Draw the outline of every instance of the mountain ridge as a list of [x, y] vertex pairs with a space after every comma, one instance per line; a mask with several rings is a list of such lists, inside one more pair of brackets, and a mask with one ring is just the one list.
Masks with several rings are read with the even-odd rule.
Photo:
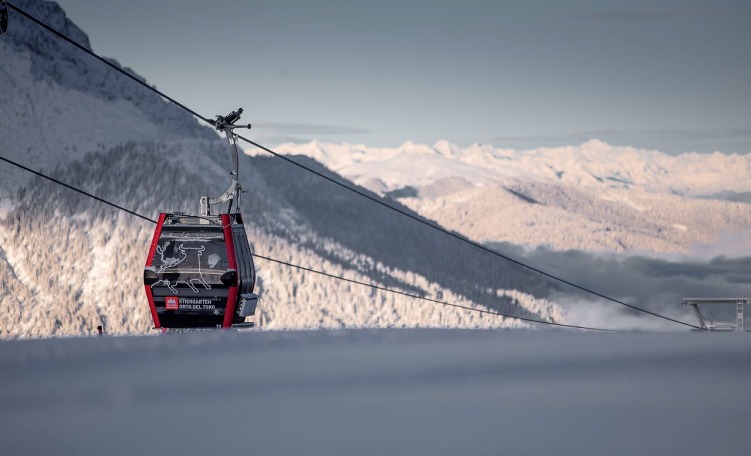
[[[541, 246], [558, 250], [576, 249], [589, 251], [689, 253], [697, 247], [712, 244], [727, 235], [746, 237], [751, 219], [751, 207], [747, 203], [746, 183], [751, 180], [751, 156], [691, 153], [675, 156], [629, 147], [611, 146], [601, 141], [592, 140], [577, 146], [525, 150], [499, 149], [489, 145], [476, 145], [462, 148], [442, 140], [431, 146], [408, 142], [396, 148], [370, 148], [365, 146], [316, 142], [279, 145], [278, 151], [312, 157], [356, 183], [384, 196], [397, 200], [419, 213], [478, 242], [508, 242], [534, 248]], [[744, 242], [738, 249], [724, 253], [737, 256], [751, 254], [751, 244]]]
[[[544, 147], [524, 150], [501, 148], [478, 143], [463, 148], [444, 140], [437, 141], [434, 145], [418, 144], [408, 141], [397, 147], [369, 147], [361, 144], [331, 143], [316, 141], [305, 143], [283, 143], [275, 148], [280, 152], [309, 156], [359, 183], [379, 173], [386, 173], [387, 190], [413, 185], [423, 185], [444, 177], [462, 177], [477, 185], [501, 182], [505, 179], [525, 178], [542, 182], [601, 188], [638, 188], [655, 193], [673, 193], [694, 197], [730, 191], [740, 193], [748, 191], [744, 183], [751, 179], [751, 155], [713, 153], [703, 154], [692, 152], [676, 155], [626, 146], [613, 146], [597, 139], [592, 139], [577, 146]], [[438, 168], [448, 168], [442, 175], [417, 181], [399, 161], [406, 157], [421, 160]]]

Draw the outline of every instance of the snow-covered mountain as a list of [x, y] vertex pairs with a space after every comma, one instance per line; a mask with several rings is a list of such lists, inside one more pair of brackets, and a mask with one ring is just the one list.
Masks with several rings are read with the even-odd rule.
[[[0, 154], [109, 200], [155, 218], [159, 211], [196, 211], [199, 195], [217, 194], [227, 185], [228, 153], [225, 144], [211, 129], [199, 126], [192, 117], [16, 15], [13, 26], [0, 42], [0, 75], [7, 90], [0, 91]], [[566, 321], [562, 308], [546, 298], [556, 287], [534, 275], [495, 261], [381, 208], [369, 204], [312, 175], [269, 157], [243, 157], [240, 164], [242, 186], [249, 191], [243, 207], [253, 248], [257, 253], [365, 282], [371, 282], [482, 309], [488, 308], [523, 316]], [[142, 268], [153, 226], [52, 183], [27, 175], [12, 166], [2, 163], [0, 185], [4, 192], [0, 220], [0, 337], [86, 334], [102, 323], [109, 332], [146, 332], [151, 326], [141, 282]], [[314, 275], [258, 259], [259, 324], [263, 328], [297, 328], [379, 326], [436, 326], [481, 327], [521, 326], [520, 322], [435, 305]], [[86, 45], [88, 40], [55, 3], [25, 0], [15, 4]], [[299, 156], [321, 172], [340, 178], [314, 161]]]
[[398, 200], [423, 215], [480, 242], [508, 242], [532, 247], [545, 246], [558, 250], [570, 249], [625, 252], [690, 252], [701, 245], [711, 245], [728, 236], [746, 240], [725, 253], [730, 255], [751, 254], [750, 232], [751, 206], [742, 202], [751, 200], [751, 155], [698, 154], [693, 153], [671, 156], [655, 151], [613, 146], [597, 140], [591, 140], [581, 145], [518, 151], [477, 144], [462, 148], [442, 140], [431, 146], [407, 143], [395, 148], [370, 148], [363, 145], [312, 143], [279, 145], [278, 151], [312, 157], [349, 179], [378, 193]]

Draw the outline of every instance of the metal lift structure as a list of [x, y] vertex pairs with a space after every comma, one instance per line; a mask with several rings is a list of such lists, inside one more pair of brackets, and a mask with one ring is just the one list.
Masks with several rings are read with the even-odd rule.
[[[688, 305], [693, 307], [699, 323], [702, 330], [717, 331], [746, 331], [747, 329], [744, 323], [745, 306], [751, 302], [751, 298], [684, 298], [682, 301], [683, 305]], [[735, 325], [731, 324], [716, 324], [712, 321], [707, 325], [698, 304], [707, 305], [714, 305], [719, 304], [732, 305], [736, 305], [736, 318]]]

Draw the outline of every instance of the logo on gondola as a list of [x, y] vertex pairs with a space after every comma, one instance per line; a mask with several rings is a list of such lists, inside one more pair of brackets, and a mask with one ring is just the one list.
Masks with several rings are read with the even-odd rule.
[[167, 310], [178, 310], [179, 308], [179, 301], [177, 296], [169, 296], [165, 298], [165, 306]]
[[[179, 270], [176, 267], [183, 264], [191, 264], [197, 266], [198, 272], [196, 278], [194, 273], [189, 275], [188, 279], [175, 279], [174, 283], [170, 278], [163, 278], [150, 286], [161, 285], [166, 286], [173, 294], [179, 294], [177, 287], [181, 283], [187, 285], [194, 293], [198, 293], [199, 291], [196, 285], [200, 285], [207, 290], [211, 290], [211, 285], [208, 284], [203, 275], [201, 266], [202, 260], [202, 255], [206, 248], [203, 244], [199, 247], [186, 247], [181, 242], [175, 249], [175, 245], [170, 241], [163, 246], [159, 245], [155, 250], [161, 259], [161, 265], [155, 273], [161, 274], [165, 271], [170, 272]], [[173, 255], [177, 252], [178, 256], [166, 256], [168, 251]], [[210, 254], [209, 259], [210, 265], [213, 259]], [[181, 276], [178, 272], [177, 277]]]

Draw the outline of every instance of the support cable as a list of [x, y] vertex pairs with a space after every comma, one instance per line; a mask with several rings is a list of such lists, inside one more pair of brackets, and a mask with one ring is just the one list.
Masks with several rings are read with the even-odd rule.
[[[283, 160], [318, 176], [347, 190], [420, 223], [477, 248], [485, 252], [563, 284], [622, 306], [682, 325], [696, 329], [701, 329], [700, 327], [618, 300], [586, 287], [578, 285], [570, 281], [521, 262], [425, 220], [406, 211], [392, 206], [360, 190], [356, 189], [272, 150], [240, 135], [236, 135], [242, 140]], [[154, 92], [208, 124], [214, 126], [213, 121], [198, 114], [196, 112], [147, 84], [61, 33], [55, 30], [9, 2], [9, 7], [60, 38], [112, 68], [148, 89]]]

